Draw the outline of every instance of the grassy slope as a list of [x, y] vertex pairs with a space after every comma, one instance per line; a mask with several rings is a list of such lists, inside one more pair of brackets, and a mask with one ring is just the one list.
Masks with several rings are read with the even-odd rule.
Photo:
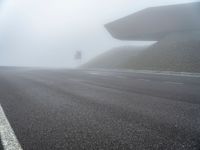
[[123, 65], [124, 68], [135, 69], [157, 70], [171, 71], [190, 72], [200, 72], [200, 39], [198, 35], [199, 34], [189, 34], [191, 35], [185, 34], [176, 34], [168, 36], [159, 42], [153, 45], [145, 51], [141, 52], [137, 57], [131, 60], [130, 60]]
[[143, 47], [139, 47], [127, 46], [123, 46], [125, 47], [121, 47], [110, 49], [112, 50], [107, 51], [99, 56], [98, 56], [82, 66], [84, 68], [108, 68], [106, 69], [122, 68], [125, 63], [129, 60], [132, 59], [138, 55], [139, 51], [143, 50], [145, 48]]
[[122, 47], [111, 50], [101, 55], [84, 65], [82, 67], [91, 68], [107, 68], [128, 69], [151, 70], [171, 71], [186, 72], [200, 72], [200, 32], [196, 32], [192, 33], [180, 33], [171, 35], [166, 37], [157, 43], [153, 45], [148, 48], [126, 47]]

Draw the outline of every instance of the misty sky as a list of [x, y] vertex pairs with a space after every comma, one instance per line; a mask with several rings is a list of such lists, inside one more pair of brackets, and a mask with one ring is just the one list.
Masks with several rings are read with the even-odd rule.
[[139, 45], [148, 44], [145, 42], [135, 42], [131, 41], [127, 42], [114, 39], [109, 34], [104, 28], [104, 24], [128, 15], [137, 11], [151, 6], [164, 5], [179, 3], [191, 2], [195, 0], [124, 0], [0, 0], [0, 7], [0, 65], [25, 66], [41, 66], [64, 67], [70, 67], [76, 64], [73, 59], [74, 54], [76, 50], [80, 50], [84, 52], [84, 57], [86, 61], [99, 54], [114, 47], [126, 45]]

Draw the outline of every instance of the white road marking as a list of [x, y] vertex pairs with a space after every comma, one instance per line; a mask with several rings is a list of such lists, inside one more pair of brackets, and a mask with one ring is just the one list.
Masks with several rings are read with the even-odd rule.
[[11, 126], [10, 125], [9, 121], [8, 121], [1, 105], [0, 106], [0, 131], [1, 141], [4, 148], [4, 150], [23, 150], [17, 139], [17, 137], [16, 137], [14, 132]]
[[87, 74], [95, 75], [99, 75], [101, 73], [94, 72], [90, 72]]
[[163, 83], [172, 84], [183, 85], [185, 83], [178, 82], [166, 81]]
[[108, 77], [108, 76], [117, 78], [126, 79], [127, 79], [127, 77], [120, 75], [114, 75], [106, 73], [94, 72], [90, 72], [88, 73], [92, 75], [103, 76]]
[[93, 75], [104, 76], [110, 76], [108, 74], [95, 72], [90, 72], [89, 74]]

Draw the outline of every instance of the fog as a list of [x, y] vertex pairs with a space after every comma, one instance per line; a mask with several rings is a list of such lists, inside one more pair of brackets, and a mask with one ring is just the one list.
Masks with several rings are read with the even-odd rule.
[[152, 42], [134, 41], [120, 41], [115, 39], [105, 30], [104, 25], [105, 24], [150, 6], [166, 5], [178, 3], [194, 2], [191, 0], [157, 0], [151, 1], [141, 0], [139, 1], [133, 0], [60, 0], [1, 0], [0, 5], [0, 65], [5, 66], [37, 66], [60, 67], [72, 67], [77, 66], [77, 62], [74, 59], [74, 55], [77, 50], [83, 51], [83, 63], [91, 59], [95, 56], [114, 47], [126, 45], [146, 45]]

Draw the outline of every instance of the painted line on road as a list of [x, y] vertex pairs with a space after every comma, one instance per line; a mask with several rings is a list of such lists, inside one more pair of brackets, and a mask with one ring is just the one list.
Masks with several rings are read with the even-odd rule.
[[175, 76], [191, 77], [200, 78], [200, 73], [196, 73], [184, 72], [180, 72], [168, 71], [164, 71], [148, 70], [140, 70], [124, 69], [101, 69], [97, 68], [95, 69], [88, 69], [87, 72], [89, 71], [89, 72], [93, 71], [106, 72], [118, 72], [123, 73], [121, 72], [126, 73], [134, 73], [145, 74], [160, 75]]
[[112, 77], [124, 79], [128, 79], [127, 78], [126, 76], [118, 75], [114, 75], [106, 73], [94, 72], [89, 72], [88, 74], [92, 75], [101, 76], [110, 77], [108, 76]]
[[137, 79], [135, 80], [142, 81], [148, 81], [149, 82], [151, 80], [145, 79]]
[[6, 116], [1, 105], [0, 106], [0, 135], [2, 144], [4, 148], [4, 150], [23, 150], [17, 139], [17, 137], [16, 137], [14, 132], [7, 118], [6, 117]]
[[166, 81], [163, 83], [172, 84], [183, 85], [185, 83], [178, 82]]
[[95, 72], [91, 72], [88, 74], [92, 75], [103, 76], [109, 76], [109, 75], [104, 73], [103, 75], [103, 73]]
[[96, 75], [100, 75], [100, 73], [94, 72], [90, 72], [87, 74]]

